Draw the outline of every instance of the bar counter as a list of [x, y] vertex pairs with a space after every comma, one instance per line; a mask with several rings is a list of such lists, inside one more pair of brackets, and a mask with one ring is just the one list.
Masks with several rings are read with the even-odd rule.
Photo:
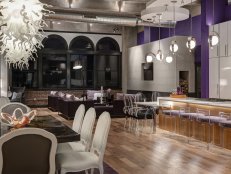
[[[231, 120], [227, 120], [226, 118], [223, 124], [221, 118], [220, 120], [219, 113], [222, 112], [227, 113], [231, 116], [231, 101], [226, 100], [212, 99], [185, 98], [158, 97], [157, 101], [159, 105], [160, 109], [159, 116], [159, 128], [172, 132], [196, 139], [208, 143], [208, 142], [231, 150]], [[207, 121], [205, 121], [199, 117], [197, 111], [200, 110], [205, 110], [209, 111], [209, 120], [207, 117]], [[185, 108], [189, 109], [190, 113], [194, 113], [194, 117], [187, 118], [183, 117], [180, 110], [184, 110]], [[170, 114], [165, 111], [175, 111], [175, 114]], [[217, 117], [220, 121], [213, 122]]]
[[202, 105], [209, 106], [221, 107], [226, 108], [230, 108], [231, 110], [231, 101], [225, 100], [221, 101], [223, 100], [215, 99], [208, 99], [192, 98], [179, 98], [163, 97], [158, 97], [158, 103], [161, 99], [161, 101], [167, 101], [178, 102], [192, 104]]

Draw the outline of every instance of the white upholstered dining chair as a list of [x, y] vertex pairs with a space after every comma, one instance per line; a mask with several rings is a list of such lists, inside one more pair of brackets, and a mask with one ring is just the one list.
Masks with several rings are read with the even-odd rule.
[[39, 173], [54, 174], [56, 169], [55, 164], [55, 156], [57, 145], [57, 139], [53, 134], [46, 131], [42, 129], [34, 128], [20, 128], [22, 129], [17, 129], [10, 132], [4, 135], [0, 139], [0, 174], [37, 174]]
[[58, 171], [62, 174], [69, 172], [88, 171], [86, 170], [91, 169], [91, 173], [93, 174], [94, 170], [94, 168], [98, 168], [100, 172], [100, 174], [104, 174], [103, 163], [103, 159], [108, 137], [111, 121], [110, 114], [107, 112], [103, 112], [100, 116], [98, 120], [90, 152], [71, 152], [67, 153], [57, 154], [56, 159], [57, 163], [56, 164]]
[[[14, 111], [19, 108], [20, 108], [23, 113], [27, 113], [31, 111], [31, 109], [27, 106], [21, 103], [17, 102], [10, 102], [12, 103], [8, 103], [4, 105], [0, 108], [0, 113], [7, 113], [11, 115], [13, 115]], [[15, 116], [18, 117], [22, 116], [20, 112], [17, 112]]]
[[85, 108], [84, 104], [81, 104], [78, 108], [75, 114], [75, 116], [73, 122], [72, 128], [75, 132], [80, 133], [81, 133], [81, 129], [84, 117], [85, 112]]
[[85, 115], [82, 126], [80, 134], [81, 140], [77, 142], [73, 142], [61, 143], [59, 144], [57, 150], [57, 154], [61, 153], [65, 153], [71, 151], [89, 151], [92, 139], [92, 134], [95, 121], [96, 117], [96, 113], [94, 108], [89, 108]]

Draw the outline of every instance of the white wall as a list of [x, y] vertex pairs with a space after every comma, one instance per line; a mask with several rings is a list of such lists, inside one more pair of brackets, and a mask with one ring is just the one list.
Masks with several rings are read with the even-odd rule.
[[[163, 60], [162, 62], [154, 60], [154, 64], [153, 81], [144, 81], [143, 78], [142, 63], [146, 62], [145, 61], [145, 55], [150, 52], [156, 53], [158, 49], [158, 42], [153, 42], [146, 44], [138, 46], [133, 47], [129, 49], [128, 58], [128, 90], [136, 90], [153, 91], [170, 92], [177, 88], [179, 84], [179, 71], [189, 71], [189, 92], [195, 92], [195, 75], [194, 58], [194, 54], [189, 52], [186, 46], [187, 37], [183, 36], [177, 36], [177, 41], [179, 49], [174, 58], [173, 62], [170, 65]], [[172, 38], [161, 39], [161, 48], [165, 55], [166, 58]]]
[[122, 36], [120, 35], [111, 35], [97, 34], [93, 34], [77, 33], [72, 33], [56, 32], [45, 32], [46, 37], [47, 36], [52, 34], [56, 34], [61, 36], [67, 41], [68, 45], [68, 47], [70, 43], [72, 39], [73, 39], [78, 36], [85, 36], [91, 39], [95, 46], [96, 46], [97, 42], [102, 38], [106, 37], [110, 37], [116, 40], [120, 47], [120, 51], [122, 52]]
[[1, 97], [7, 97], [8, 85], [8, 69], [7, 64], [2, 56], [0, 56], [0, 79]]

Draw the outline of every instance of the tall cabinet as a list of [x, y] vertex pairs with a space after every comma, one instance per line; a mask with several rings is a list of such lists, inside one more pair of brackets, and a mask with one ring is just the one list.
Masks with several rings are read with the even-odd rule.
[[231, 91], [230, 93], [231, 85], [231, 21], [230, 21], [222, 23], [211, 26], [210, 27], [210, 31], [212, 31], [214, 26], [214, 31], [218, 33], [220, 38], [219, 44], [212, 49], [209, 50], [209, 96], [210, 98], [214, 98], [231, 99]]

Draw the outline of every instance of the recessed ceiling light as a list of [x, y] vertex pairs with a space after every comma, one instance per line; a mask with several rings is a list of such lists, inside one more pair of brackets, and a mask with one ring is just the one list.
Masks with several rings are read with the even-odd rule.
[[62, 22], [57, 22], [58, 25], [62, 24], [60, 23]]

